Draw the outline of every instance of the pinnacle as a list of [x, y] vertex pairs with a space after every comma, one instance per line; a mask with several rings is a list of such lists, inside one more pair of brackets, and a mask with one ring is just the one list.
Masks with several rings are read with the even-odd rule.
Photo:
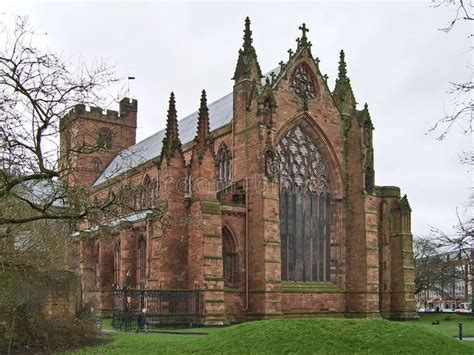
[[206, 92], [205, 90], [202, 90], [199, 112], [198, 117], [198, 124], [196, 140], [199, 142], [204, 142], [209, 137], [210, 133], [209, 114], [208, 112]]
[[245, 20], [245, 24], [244, 35], [243, 40], [244, 38], [244, 42], [243, 46], [244, 50], [248, 50], [252, 48], [252, 43], [253, 41], [252, 36], [252, 32], [250, 29], [250, 24], [251, 22], [248, 16], [247, 16]]
[[[246, 17], [245, 22], [244, 36], [243, 37], [244, 41], [243, 46], [239, 51], [239, 55], [236, 68], [234, 73], [233, 80], [239, 81], [240, 79], [245, 78], [249, 79], [252, 74], [256, 76], [255, 80], [259, 80], [262, 76], [260, 67], [258, 63], [256, 52], [252, 44], [253, 41], [252, 36], [252, 32], [250, 29], [250, 21], [249, 17]], [[252, 69], [255, 65], [255, 69], [256, 73]]]
[[400, 202], [400, 206], [402, 210], [411, 211], [411, 208], [408, 201], [407, 195], [406, 194], [401, 198]]
[[338, 77], [340, 80], [343, 79], [347, 79], [347, 72], [345, 58], [345, 54], [343, 50], [340, 51], [339, 71]]
[[167, 144], [167, 149], [173, 149], [173, 147], [179, 139], [178, 134], [178, 129], [177, 114], [176, 107], [175, 96], [173, 92], [171, 92], [169, 101], [169, 105], [167, 118], [166, 131], [165, 139]]

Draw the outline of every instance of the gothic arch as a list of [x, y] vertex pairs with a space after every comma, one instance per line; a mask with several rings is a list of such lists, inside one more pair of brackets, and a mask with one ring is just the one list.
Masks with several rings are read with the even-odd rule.
[[338, 240], [341, 234], [335, 227], [334, 219], [336, 207], [334, 201], [340, 190], [340, 176], [330, 148], [324, 141], [324, 136], [319, 134], [306, 115], [292, 121], [279, 131], [276, 147], [279, 162], [280, 200], [281, 273], [282, 280], [295, 281], [333, 281], [334, 249], [333, 251], [334, 234]]
[[275, 137], [275, 142], [280, 142], [283, 136], [287, 134], [290, 129], [297, 125], [303, 128], [312, 141], [317, 147], [327, 165], [328, 171], [332, 185], [332, 191], [333, 199], [339, 199], [343, 198], [342, 169], [336, 154], [329, 140], [321, 128], [316, 122], [315, 119], [310, 116], [306, 113], [301, 113], [289, 119], [278, 131]]
[[99, 158], [93, 158], [92, 161], [92, 169], [93, 171], [98, 173], [101, 172], [102, 168], [102, 164]]
[[239, 266], [237, 242], [235, 237], [233, 233], [229, 227], [225, 225], [222, 230], [222, 248], [223, 266], [223, 270], [224, 282], [226, 286], [231, 287], [238, 287]]
[[217, 153], [218, 171], [218, 175], [217, 173], [219, 183], [224, 184], [228, 183], [232, 178], [232, 153], [230, 149], [225, 142], [222, 142], [218, 149]]
[[141, 187], [142, 196], [141, 201], [142, 207], [151, 207], [152, 193], [153, 195], [152, 188], [152, 182], [148, 174], [146, 174], [143, 180], [142, 189]]
[[316, 76], [312, 69], [303, 61], [293, 67], [289, 77], [289, 88], [292, 93], [297, 96], [303, 99], [310, 99], [308, 100], [317, 99], [320, 97], [319, 88], [316, 78]]

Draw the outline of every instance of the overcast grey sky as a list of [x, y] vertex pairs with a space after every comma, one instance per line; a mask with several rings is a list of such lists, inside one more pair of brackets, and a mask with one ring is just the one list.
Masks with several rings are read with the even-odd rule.
[[138, 141], [164, 128], [169, 91], [175, 91], [178, 115], [182, 118], [198, 108], [201, 89], [206, 88], [210, 102], [232, 91], [231, 79], [237, 60], [237, 52], [242, 43], [244, 16], [251, 17], [254, 43], [262, 70], [267, 71], [277, 66], [279, 61], [287, 59], [287, 50], [296, 46], [295, 40], [300, 34], [298, 27], [304, 21], [310, 29], [308, 36], [313, 44], [313, 55], [319, 57], [321, 71], [329, 75], [330, 88], [334, 87], [340, 48], [345, 50], [349, 75], [359, 108], [368, 102], [375, 129], [374, 138], [376, 185], [398, 185], [408, 196], [413, 209], [412, 222], [414, 235], [428, 234], [430, 224], [448, 231], [456, 222], [456, 208], [465, 211], [470, 180], [467, 168], [460, 165], [457, 155], [461, 150], [472, 149], [472, 137], [463, 136], [457, 128], [442, 142], [437, 141], [434, 134], [425, 134], [442, 115], [451, 98], [447, 93], [450, 81], [465, 81], [470, 74], [467, 65], [473, 63], [467, 37], [471, 30], [468, 23], [459, 23], [448, 35], [438, 30], [449, 22], [455, 9], [430, 7], [431, 1], [407, 2], [371, 2], [272, 3], [268, 2], [217, 3], [121, 2], [7, 2], [4, 16], [27, 15], [38, 31], [47, 32], [46, 40], [50, 48], [73, 60], [81, 57], [87, 61], [104, 58], [117, 65], [117, 74], [122, 77], [135, 76], [136, 80], [131, 82], [130, 93], [139, 102]]

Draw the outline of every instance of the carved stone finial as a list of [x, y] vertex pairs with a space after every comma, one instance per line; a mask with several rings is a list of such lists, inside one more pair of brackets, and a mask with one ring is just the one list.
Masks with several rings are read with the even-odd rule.
[[278, 64], [280, 65], [280, 73], [283, 72], [283, 71], [285, 67], [285, 63], [282, 61], [281, 60]]
[[305, 23], [304, 23], [300, 26], [299, 27], [299, 28], [302, 32], [303, 33], [302, 38], [306, 38], [306, 33], [309, 32], [309, 29], [307, 28]]
[[339, 70], [338, 77], [340, 79], [346, 79], [347, 77], [347, 71], [345, 59], [345, 54], [343, 50], [341, 50], [340, 53], [340, 58], [338, 72]]
[[290, 47], [287, 52], [289, 53], [289, 60], [291, 60], [292, 59], [293, 51]]
[[250, 29], [250, 24], [251, 22], [248, 16], [247, 16], [245, 20], [245, 24], [244, 35], [243, 40], [244, 38], [244, 42], [243, 46], [244, 50], [247, 50], [251, 48], [253, 40], [251, 34], [252, 36], [252, 32]]
[[270, 74], [271, 78], [271, 83], [273, 86], [273, 84], [275, 80], [276, 75], [275, 72], [271, 72]]
[[310, 30], [307, 28], [305, 23], [303, 23], [299, 28], [302, 32], [301, 40], [298, 43], [298, 45], [304, 46], [308, 46], [308, 42], [306, 34]]

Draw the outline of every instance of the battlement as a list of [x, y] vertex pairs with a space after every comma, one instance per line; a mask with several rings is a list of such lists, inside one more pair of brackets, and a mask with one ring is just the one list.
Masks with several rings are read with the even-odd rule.
[[138, 104], [136, 99], [131, 99], [125, 96], [119, 103], [119, 111], [113, 110], [108, 110], [104, 111], [102, 108], [94, 106], [87, 107], [83, 104], [76, 104], [61, 121], [66, 120], [74, 118], [80, 116], [86, 118], [110, 119], [112, 120], [124, 118], [128, 118], [130, 113], [135, 112], [136, 114], [137, 110]]

